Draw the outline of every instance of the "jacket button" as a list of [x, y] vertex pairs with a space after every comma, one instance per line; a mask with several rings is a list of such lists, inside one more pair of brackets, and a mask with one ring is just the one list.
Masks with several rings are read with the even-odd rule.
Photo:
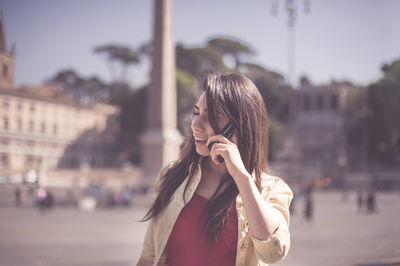
[[243, 251], [245, 251], [247, 248], [248, 247], [244, 244], [243, 243], [242, 250]]

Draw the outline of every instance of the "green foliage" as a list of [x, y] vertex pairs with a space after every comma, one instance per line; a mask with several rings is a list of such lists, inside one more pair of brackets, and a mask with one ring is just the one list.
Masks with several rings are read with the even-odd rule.
[[[100, 54], [105, 54], [108, 60], [108, 65], [113, 81], [118, 80], [121, 82], [126, 82], [128, 69], [130, 65], [136, 64], [140, 63], [140, 59], [139, 54], [145, 52], [145, 46], [141, 47], [139, 53], [126, 46], [113, 44], [109, 44], [107, 45], [102, 45], [94, 48], [94, 52]], [[121, 68], [120, 73], [118, 78], [114, 71], [114, 63], [120, 64]]]
[[269, 122], [269, 160], [274, 160], [277, 153], [279, 152], [283, 145], [284, 141], [284, 128], [281, 123], [270, 117]]
[[242, 65], [241, 68], [249, 78], [253, 80], [263, 98], [267, 108], [269, 115], [278, 121], [282, 122], [286, 121], [289, 117], [289, 102], [290, 96], [293, 91], [291, 87], [285, 84], [283, 76], [277, 73], [269, 71], [258, 65], [252, 64], [247, 63]]
[[109, 60], [113, 60], [118, 61], [124, 64], [132, 64], [139, 63], [140, 61], [138, 54], [130, 48], [126, 46], [117, 45], [113, 44], [108, 44], [110, 45], [104, 45], [96, 47], [94, 50], [95, 53], [106, 54]]
[[208, 46], [215, 48], [218, 51], [223, 54], [230, 54], [234, 55], [245, 54], [254, 54], [254, 51], [249, 46], [244, 44], [243, 42], [235, 40], [228, 38], [213, 38], [208, 41]]
[[351, 91], [347, 94], [345, 114], [345, 128], [347, 136], [347, 143], [351, 145], [363, 145], [363, 137], [359, 134], [364, 134], [365, 128], [364, 121], [367, 114], [366, 106], [367, 96], [367, 92], [368, 94], [367, 88], [362, 88], [355, 91]]
[[240, 57], [244, 55], [250, 55], [254, 54], [254, 53], [253, 49], [243, 43], [243, 42], [229, 38], [213, 38], [208, 41], [208, 47], [210, 47], [214, 49], [224, 56], [231, 56], [234, 58], [235, 62], [235, 69], [238, 69], [239, 65], [241, 64]]
[[183, 70], [177, 69], [176, 73], [177, 79], [177, 98], [178, 104], [177, 108], [178, 112], [178, 129], [182, 135], [186, 135], [187, 131], [189, 130], [191, 113], [197, 97], [199, 93], [198, 92], [198, 83], [196, 79], [191, 75]]
[[400, 59], [394, 61], [389, 65], [385, 64], [382, 68], [383, 73], [384, 71], [385, 78], [386, 80], [396, 84], [400, 84]]
[[138, 89], [133, 92], [131, 91], [120, 103], [121, 113], [120, 120], [121, 130], [120, 149], [122, 153], [127, 154], [127, 156], [133, 164], [140, 164], [141, 160], [141, 148], [140, 137], [144, 130], [146, 121], [145, 122], [146, 114], [146, 86]]
[[65, 69], [61, 70], [48, 80], [48, 82], [53, 82], [59, 85], [63, 92], [67, 94], [78, 101], [83, 104], [92, 104], [100, 102], [108, 102], [110, 97], [110, 90], [109, 86], [96, 77], [92, 77], [88, 78], [80, 76], [78, 73], [71, 69]]
[[186, 48], [182, 45], [177, 45], [176, 50], [176, 56], [177, 68], [182, 70], [190, 74], [197, 79], [201, 79], [209, 73], [215, 71], [219, 69], [227, 69], [223, 61], [223, 56], [214, 49], [210, 47]]
[[387, 71], [391, 73], [390, 77], [386, 71], [385, 74], [385, 78], [379, 82], [373, 84], [368, 87], [369, 93], [369, 104], [371, 111], [371, 117], [367, 120], [369, 133], [368, 137], [369, 149], [372, 158], [379, 161], [390, 164], [395, 164], [400, 162], [400, 106], [399, 102], [400, 98], [400, 70], [399, 72], [400, 61], [396, 61]]
[[345, 121], [344, 125], [346, 134], [346, 146], [348, 160], [348, 164], [353, 167], [361, 166], [366, 159], [367, 131], [366, 125], [366, 121], [368, 113], [367, 106], [367, 97], [368, 91], [366, 87], [364, 87], [357, 90], [349, 91], [346, 97], [346, 104], [344, 112]]
[[382, 67], [384, 75], [381, 79], [360, 90], [350, 93], [347, 100], [346, 123], [347, 142], [352, 150], [358, 149], [358, 153], [359, 157], [364, 156], [368, 163], [375, 162], [385, 165], [390, 165], [394, 166], [400, 162], [400, 106], [399, 102], [400, 98], [400, 60], [398, 60]]

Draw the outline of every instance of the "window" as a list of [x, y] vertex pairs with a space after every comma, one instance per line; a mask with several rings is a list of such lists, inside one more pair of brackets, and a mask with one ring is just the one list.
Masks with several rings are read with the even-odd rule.
[[317, 96], [317, 106], [318, 110], [323, 110], [324, 105], [323, 98], [323, 94], [322, 96], [321, 94]]
[[9, 158], [7, 154], [2, 154], [1, 157], [1, 165], [4, 166], [9, 166]]
[[3, 98], [3, 109], [8, 109], [10, 104], [9, 101], [9, 99], [7, 98]]
[[5, 79], [8, 75], [8, 65], [4, 64], [3, 63], [2, 74], [4, 78], [5, 76]]
[[8, 117], [4, 117], [3, 120], [3, 129], [8, 130], [9, 128], [9, 122]]
[[34, 125], [33, 121], [30, 121], [29, 124], [29, 131], [32, 132], [34, 131]]
[[41, 132], [44, 133], [46, 132], [46, 124], [43, 122], [41, 125]]
[[34, 165], [34, 160], [35, 160], [34, 156], [28, 155], [25, 157], [26, 165], [28, 167], [33, 167]]
[[31, 112], [34, 112], [35, 110], [35, 103], [33, 102], [31, 102], [30, 109]]
[[17, 105], [17, 109], [18, 111], [22, 111], [23, 107], [23, 100], [21, 99], [19, 99]]
[[54, 124], [53, 127], [53, 135], [57, 135], [58, 131], [57, 133], [58, 129], [58, 128], [56, 124]]
[[17, 127], [18, 131], [22, 131], [22, 121], [23, 120], [19, 119], [17, 121]]
[[338, 95], [334, 94], [332, 95], [331, 96], [331, 109], [333, 110], [337, 110], [338, 108]]

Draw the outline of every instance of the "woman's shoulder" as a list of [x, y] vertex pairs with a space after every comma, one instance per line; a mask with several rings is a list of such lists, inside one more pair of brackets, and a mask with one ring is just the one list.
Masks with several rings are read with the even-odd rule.
[[280, 182], [284, 182], [282, 178], [275, 175], [269, 173], [263, 172], [261, 175], [261, 185], [270, 185], [275, 184]]
[[280, 177], [267, 173], [265, 173], [265, 172], [261, 174], [261, 186], [262, 190], [273, 191], [279, 193], [283, 192], [292, 193], [292, 192], [288, 184]]

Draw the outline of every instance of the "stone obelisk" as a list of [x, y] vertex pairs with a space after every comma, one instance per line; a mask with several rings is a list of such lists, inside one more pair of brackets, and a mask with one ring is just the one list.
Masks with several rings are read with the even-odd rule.
[[175, 47], [173, 39], [172, 10], [172, 0], [155, 0], [154, 27], [153, 52], [151, 82], [146, 93], [147, 105], [146, 129], [142, 137], [143, 152], [142, 153], [143, 183], [148, 186], [152, 186], [159, 172], [160, 168], [169, 162], [177, 158], [182, 138], [177, 129], [177, 101], [176, 80], [175, 57]]

